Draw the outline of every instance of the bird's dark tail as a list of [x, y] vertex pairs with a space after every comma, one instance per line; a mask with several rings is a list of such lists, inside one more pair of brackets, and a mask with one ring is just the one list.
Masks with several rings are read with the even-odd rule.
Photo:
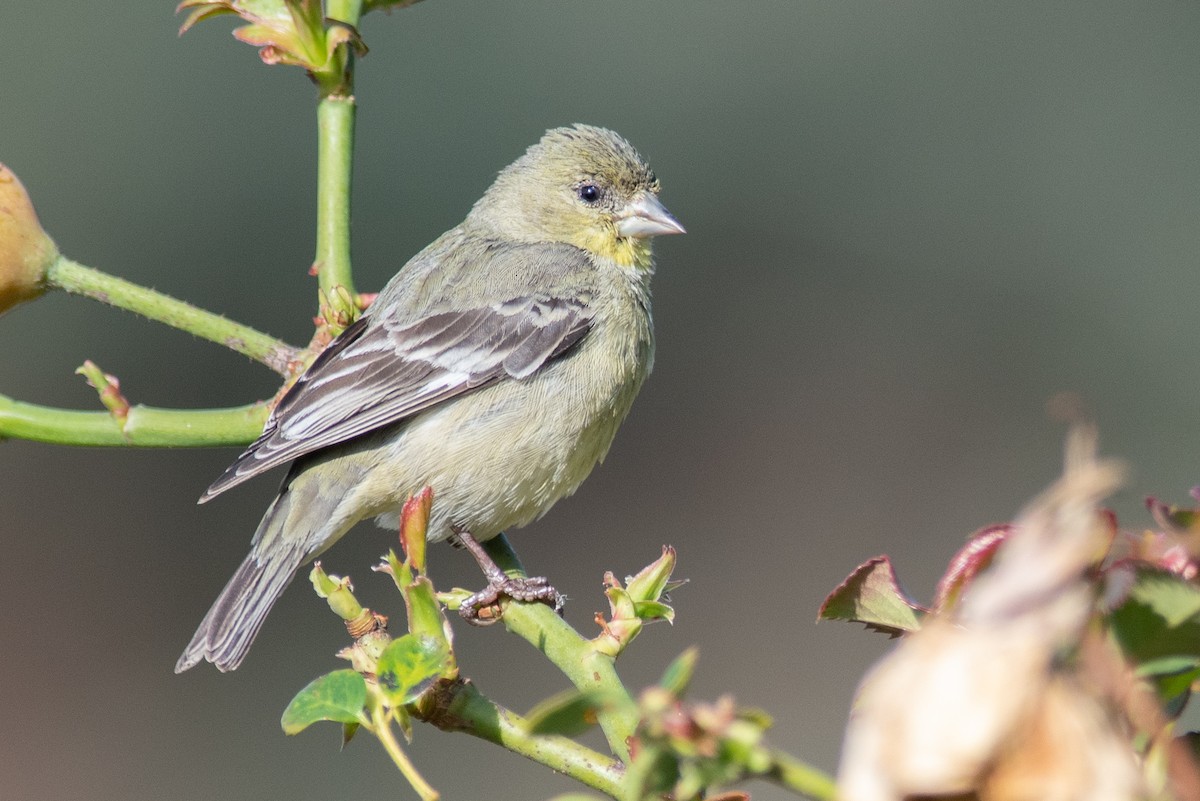
[[[223, 672], [234, 670], [241, 664], [271, 608], [292, 580], [297, 570], [313, 553], [314, 531], [297, 530], [296, 515], [290, 514], [295, 496], [285, 489], [267, 511], [256, 532], [250, 553], [239, 567], [205, 617], [175, 666], [175, 672], [180, 673], [207, 659]], [[304, 521], [320, 525], [320, 515], [304, 514]]]

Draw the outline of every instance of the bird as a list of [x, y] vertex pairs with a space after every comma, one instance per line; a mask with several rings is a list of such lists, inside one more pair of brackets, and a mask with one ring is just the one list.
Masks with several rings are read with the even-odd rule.
[[[328, 549], [358, 522], [374, 517], [380, 526], [396, 528], [402, 503], [428, 485], [435, 495], [427, 539], [465, 545], [483, 566], [489, 587], [472, 599], [484, 604], [503, 596], [561, 604], [561, 599], [543, 578], [508, 579], [478, 544], [541, 517], [559, 500], [573, 493], [607, 453], [655, 359], [650, 286], [654, 268], [651, 238], [686, 231], [659, 199], [660, 182], [639, 152], [615, 131], [576, 123], [550, 130], [501, 172], [463, 220], [419, 252], [388, 282], [362, 316], [332, 340], [274, 406], [262, 433], [200, 497], [200, 504], [270, 469], [290, 464], [278, 494], [258, 525], [248, 554], [217, 598], [175, 666], [178, 674], [206, 659], [224, 673], [240, 666], [270, 610], [300, 568]], [[478, 604], [460, 610], [470, 621]]]

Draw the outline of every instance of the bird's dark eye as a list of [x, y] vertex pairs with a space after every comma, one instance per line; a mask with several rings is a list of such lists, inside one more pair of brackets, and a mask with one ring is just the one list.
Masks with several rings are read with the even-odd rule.
[[593, 183], [584, 183], [578, 187], [577, 192], [580, 199], [586, 203], [591, 204], [598, 202], [601, 196], [601, 191], [598, 186]]

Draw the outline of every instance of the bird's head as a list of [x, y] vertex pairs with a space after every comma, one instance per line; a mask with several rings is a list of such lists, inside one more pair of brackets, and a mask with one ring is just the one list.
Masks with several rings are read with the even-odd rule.
[[644, 160], [625, 139], [610, 130], [578, 124], [550, 130], [516, 162], [501, 171], [494, 184], [472, 210], [470, 219], [493, 230], [496, 235], [520, 241], [567, 243], [626, 267], [644, 269], [650, 266], [649, 237], [685, 232], [683, 227], [658, 200], [659, 182]]

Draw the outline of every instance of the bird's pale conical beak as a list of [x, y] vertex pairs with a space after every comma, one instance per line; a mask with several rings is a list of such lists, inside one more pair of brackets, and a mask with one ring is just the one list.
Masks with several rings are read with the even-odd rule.
[[678, 221], [652, 193], [641, 192], [618, 213], [616, 228], [621, 237], [646, 238], [654, 236], [686, 233], [685, 228]]

